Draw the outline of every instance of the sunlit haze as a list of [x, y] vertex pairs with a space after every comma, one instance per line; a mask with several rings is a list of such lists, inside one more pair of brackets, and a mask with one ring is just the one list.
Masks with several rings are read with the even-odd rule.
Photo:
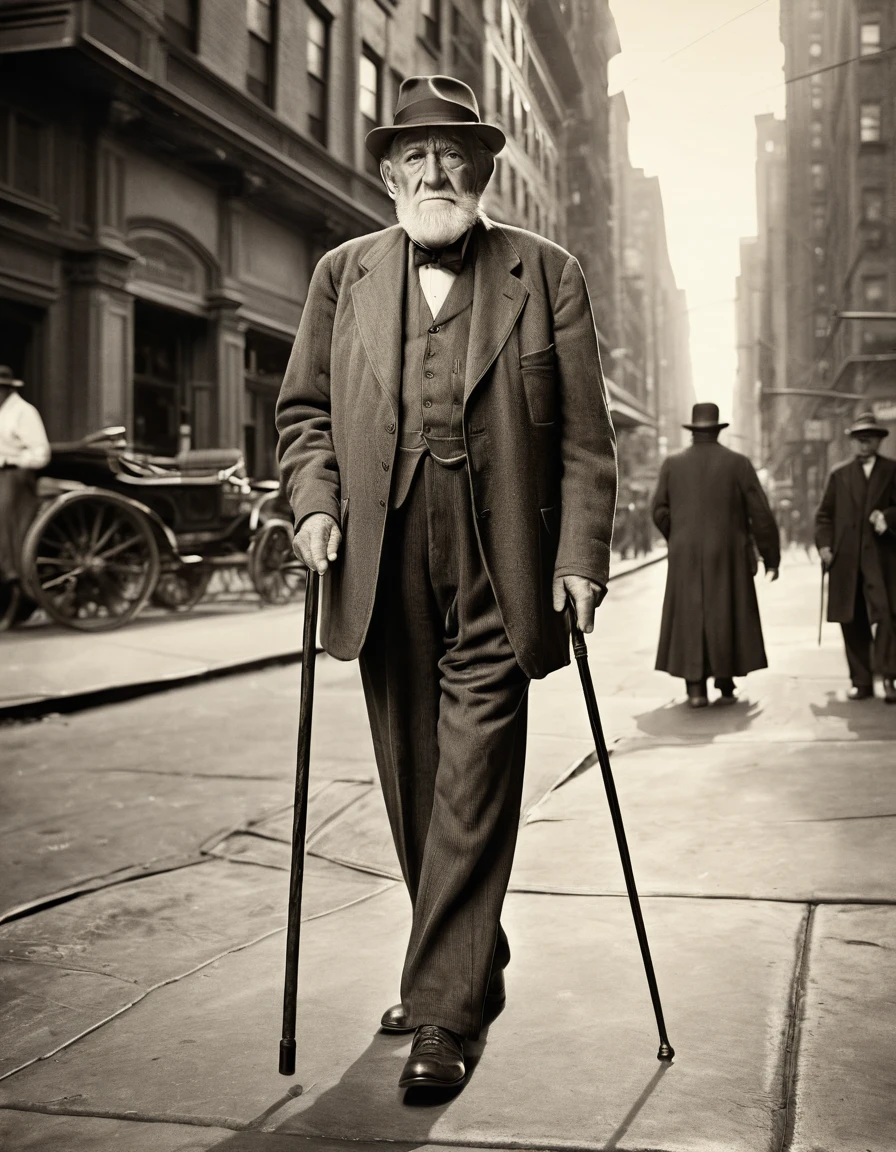
[[671, 259], [679, 286], [687, 290], [695, 391], [698, 400], [715, 400], [725, 416], [729, 411], [736, 366], [734, 294], [741, 237], [756, 234], [755, 167], [755, 115], [766, 112], [784, 115], [783, 50], [778, 37], [779, 0], [630, 0], [611, 0], [623, 51], [611, 64], [610, 92], [624, 90], [631, 115], [630, 144], [632, 164], [660, 178]]

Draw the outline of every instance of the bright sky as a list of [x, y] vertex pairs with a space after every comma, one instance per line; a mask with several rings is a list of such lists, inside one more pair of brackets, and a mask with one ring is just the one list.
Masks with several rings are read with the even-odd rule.
[[623, 51], [611, 64], [610, 91], [625, 90], [631, 118], [630, 149], [633, 164], [660, 178], [671, 259], [678, 285], [687, 291], [696, 399], [719, 403], [723, 419], [729, 414], [736, 364], [734, 294], [739, 265], [739, 238], [756, 234], [755, 164], [755, 114], [769, 112], [784, 115], [783, 52], [778, 33], [779, 0], [611, 0]]

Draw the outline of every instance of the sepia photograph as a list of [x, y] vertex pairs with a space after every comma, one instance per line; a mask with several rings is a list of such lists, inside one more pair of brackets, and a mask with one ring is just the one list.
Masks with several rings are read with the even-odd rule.
[[0, 0], [0, 1150], [20, 1152], [896, 1152], [896, 389], [896, 0]]

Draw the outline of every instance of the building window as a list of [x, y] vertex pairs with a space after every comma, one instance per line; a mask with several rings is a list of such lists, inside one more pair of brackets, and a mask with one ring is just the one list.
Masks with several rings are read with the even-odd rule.
[[523, 107], [521, 98], [518, 92], [514, 89], [512, 97], [511, 131], [515, 136], [518, 131], [521, 135], [524, 131], [523, 114]]
[[514, 62], [522, 69], [524, 64], [524, 40], [522, 27], [521, 23], [515, 14], [511, 14], [512, 42], [511, 44]]
[[860, 52], [862, 56], [874, 55], [881, 51], [881, 25], [879, 21], [863, 21], [860, 26]]
[[421, 11], [423, 22], [423, 39], [429, 48], [438, 50], [440, 46], [440, 18], [441, 0], [421, 0]]
[[816, 20], [821, 20], [823, 17], [823, 10], [824, 0], [810, 0], [810, 18]]
[[883, 308], [886, 300], [886, 276], [875, 275], [864, 277], [862, 283], [863, 302], [869, 310], [879, 310]]
[[826, 229], [826, 210], [823, 204], [815, 204], [812, 208], [812, 224], [813, 232], [816, 236], [820, 236], [824, 234]]
[[329, 24], [316, 9], [307, 5], [307, 66], [308, 88], [308, 131], [310, 136], [323, 146], [327, 145], [327, 122], [329, 51]]
[[882, 189], [863, 189], [862, 194], [862, 221], [875, 223], [883, 221], [884, 216], [884, 194]]
[[824, 103], [823, 98], [823, 91], [821, 83], [815, 81], [811, 84], [810, 93], [811, 108], [815, 111], [820, 111], [823, 107]]
[[476, 29], [465, 17], [456, 4], [451, 5], [451, 34], [453, 74], [468, 84], [477, 93], [481, 91], [483, 76], [482, 59], [482, 43]]
[[514, 167], [510, 165], [509, 172], [509, 199], [512, 212], [516, 213], [517, 203], [517, 174]]
[[824, 163], [812, 163], [810, 170], [812, 191], [816, 193], [824, 192], [826, 188], [826, 171]]
[[164, 0], [164, 29], [167, 40], [172, 44], [187, 51], [196, 53], [198, 45], [198, 0]]
[[815, 312], [814, 323], [814, 331], [816, 339], [824, 339], [828, 334], [828, 320], [827, 315], [824, 311]]
[[860, 110], [860, 139], [862, 143], [874, 143], [881, 141], [881, 128], [882, 108], [880, 102], [862, 102]]
[[33, 200], [49, 201], [51, 197], [51, 166], [49, 129], [39, 121], [11, 109], [0, 106], [0, 185]]
[[[360, 66], [359, 106], [364, 135], [382, 123], [381, 78], [381, 61], [368, 46], [363, 45]], [[365, 148], [365, 166], [368, 174], [375, 177], [379, 175], [379, 163]]]
[[499, 120], [503, 120], [505, 112], [504, 91], [504, 71], [502, 66], [496, 58], [493, 60], [494, 74], [493, 107], [495, 113]]
[[821, 121], [812, 121], [810, 128], [810, 144], [813, 149], [821, 149], [823, 145], [823, 126]]
[[247, 0], [247, 18], [249, 49], [249, 56], [246, 86], [250, 94], [269, 106], [273, 106], [274, 72], [274, 49], [275, 0]]
[[823, 52], [822, 39], [821, 35], [817, 33], [810, 34], [809, 50], [809, 54], [812, 59], [816, 60], [821, 57]]

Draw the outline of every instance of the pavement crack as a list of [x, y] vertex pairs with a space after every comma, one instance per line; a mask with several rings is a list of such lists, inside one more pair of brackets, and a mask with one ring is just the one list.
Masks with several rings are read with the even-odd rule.
[[0, 913], [0, 925], [26, 918], [70, 902], [103, 889], [130, 883], [152, 876], [206, 863], [213, 858], [202, 856], [162, 858], [158, 861], [143, 865], [136, 865], [98, 876], [86, 878], [69, 888], [60, 890]]
[[818, 904], [813, 902], [808, 905], [797, 947], [789, 1000], [789, 1007], [781, 1065], [781, 1107], [778, 1114], [780, 1138], [778, 1149], [782, 1152], [789, 1148], [793, 1140], [795, 1121], [795, 1100], [798, 1083], [798, 1062], [813, 924]]

